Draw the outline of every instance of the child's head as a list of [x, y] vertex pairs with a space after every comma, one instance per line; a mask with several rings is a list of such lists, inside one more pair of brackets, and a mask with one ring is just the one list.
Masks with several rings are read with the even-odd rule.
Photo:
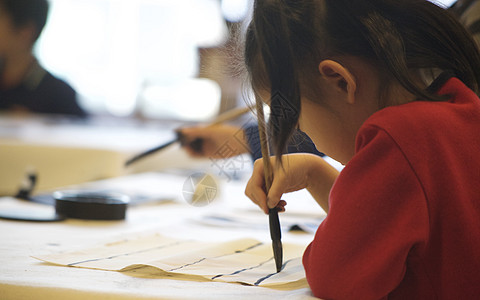
[[[301, 99], [306, 98], [322, 104], [322, 89], [316, 84], [322, 76], [319, 70], [320, 63], [325, 60], [342, 61], [342, 57], [352, 57], [359, 58], [375, 68], [379, 75], [380, 95], [386, 95], [390, 87], [395, 84], [399, 85], [418, 99], [440, 101], [439, 97], [425, 90], [426, 85], [419, 80], [418, 71], [422, 69], [450, 70], [474, 91], [478, 93], [480, 78], [480, 57], [471, 37], [450, 13], [426, 0], [259, 0], [255, 2], [253, 17], [247, 32], [245, 50], [245, 58], [253, 88], [257, 95], [263, 91], [268, 91], [271, 97], [271, 128], [277, 155], [282, 152], [291, 134], [297, 125], [301, 104]], [[379, 97], [378, 107], [393, 105], [388, 99]]]
[[27, 28], [32, 30], [31, 44], [33, 45], [40, 35], [46, 23], [47, 19], [49, 6], [47, 0], [0, 0], [0, 18], [2, 21], [2, 27], [8, 21], [9, 26], [11, 26], [13, 30], [21, 30]]

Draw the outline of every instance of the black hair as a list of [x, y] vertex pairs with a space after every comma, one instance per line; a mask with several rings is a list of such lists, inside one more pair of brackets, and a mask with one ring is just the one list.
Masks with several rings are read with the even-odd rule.
[[49, 7], [49, 3], [45, 0], [0, 0], [0, 7], [4, 8], [7, 13], [12, 19], [14, 26], [19, 28], [20, 27], [27, 25], [32, 22], [36, 29], [34, 37], [34, 41], [36, 41], [40, 35], [46, 23], [48, 15]]
[[311, 96], [308, 81], [320, 76], [317, 67], [322, 60], [342, 55], [350, 55], [361, 57], [374, 63], [382, 73], [382, 87], [385, 92], [391, 82], [397, 82], [418, 99], [433, 101], [439, 101], [445, 99], [425, 89], [412, 75], [412, 71], [423, 69], [437, 69], [450, 71], [478, 95], [480, 82], [480, 55], [473, 39], [452, 13], [426, 0], [255, 0], [252, 19], [247, 30], [245, 44], [245, 62], [255, 96], [258, 102], [262, 91], [269, 91], [271, 111], [269, 131], [273, 139], [274, 150], [278, 157], [282, 154], [298, 123], [301, 96]]

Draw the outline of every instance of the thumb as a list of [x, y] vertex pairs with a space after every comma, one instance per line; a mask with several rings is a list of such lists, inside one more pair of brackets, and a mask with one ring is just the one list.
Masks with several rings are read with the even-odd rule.
[[280, 180], [276, 180], [274, 179], [272, 183], [272, 185], [268, 193], [267, 198], [267, 206], [270, 208], [275, 208], [278, 204], [280, 201], [284, 191], [283, 190], [283, 185]]

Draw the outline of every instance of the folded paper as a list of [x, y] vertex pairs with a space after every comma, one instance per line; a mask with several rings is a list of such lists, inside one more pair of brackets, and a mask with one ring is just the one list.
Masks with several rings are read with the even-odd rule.
[[156, 234], [148, 236], [127, 239], [79, 251], [38, 256], [34, 258], [50, 263], [65, 266], [114, 271], [119, 271], [132, 276], [151, 278], [158, 278], [165, 277], [185, 280], [208, 281], [219, 281], [266, 287], [292, 289], [303, 288], [307, 286], [305, 275], [301, 260], [304, 246], [284, 243], [284, 260], [281, 272], [277, 273], [270, 243], [263, 243], [253, 239], [241, 239], [225, 242], [207, 242], [192, 240], [181, 240]]

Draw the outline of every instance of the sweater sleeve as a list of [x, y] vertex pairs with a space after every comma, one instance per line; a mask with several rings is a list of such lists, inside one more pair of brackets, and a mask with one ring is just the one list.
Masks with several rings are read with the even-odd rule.
[[[315, 154], [321, 156], [325, 155], [317, 150], [314, 144], [311, 140], [303, 131], [297, 130], [294, 134], [288, 146], [287, 151], [289, 153], [308, 153]], [[262, 157], [258, 127], [256, 124], [247, 126], [244, 130], [247, 142], [249, 146], [251, 152], [252, 160], [254, 161]]]
[[372, 127], [362, 131], [357, 138], [357, 153], [340, 174], [331, 190], [330, 197], [330, 209], [327, 217], [319, 227], [313, 241], [306, 249], [303, 259], [307, 280], [315, 296], [325, 299], [382, 299], [398, 286], [405, 274], [407, 258], [414, 247], [421, 247], [428, 233], [428, 215], [422, 188], [409, 163], [392, 138], [382, 130]]

